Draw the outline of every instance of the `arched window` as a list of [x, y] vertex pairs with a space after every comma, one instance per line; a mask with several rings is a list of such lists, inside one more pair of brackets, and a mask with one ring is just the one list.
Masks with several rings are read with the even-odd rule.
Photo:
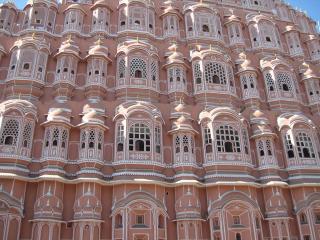
[[149, 127], [142, 123], [137, 123], [130, 127], [129, 134], [129, 151], [133, 151], [150, 152], [151, 150], [151, 135]]
[[264, 148], [263, 143], [261, 140], [258, 142], [258, 148], [259, 156], [261, 157], [265, 156]]
[[241, 235], [242, 234], [238, 233], [236, 235], [236, 240], [241, 240], [242, 238], [241, 239]]
[[209, 27], [209, 26], [205, 24], [203, 25], [202, 26], [202, 31], [205, 32], [210, 32]]
[[155, 149], [156, 153], [161, 153], [161, 132], [160, 127], [155, 127]]
[[279, 84], [279, 89], [287, 92], [289, 91], [292, 92], [293, 90], [292, 78], [286, 73], [278, 73], [276, 76], [278, 84]]
[[68, 135], [68, 134], [67, 130], [63, 130], [62, 135], [62, 139], [61, 146], [62, 148], [66, 148], [67, 141]]
[[82, 131], [81, 136], [81, 149], [85, 149], [86, 147], [86, 131]]
[[93, 149], [95, 146], [95, 140], [96, 136], [95, 135], [95, 131], [93, 130], [92, 129], [89, 133], [88, 143], [88, 147], [91, 149]]
[[296, 142], [298, 153], [300, 158], [315, 158], [315, 154], [311, 138], [306, 133], [302, 132], [301, 132], [297, 134], [296, 138]]
[[207, 83], [222, 84], [226, 84], [227, 82], [227, 78], [224, 67], [221, 64], [213, 62], [208, 62], [210, 63], [205, 64], [204, 75], [205, 75], [205, 79]]
[[17, 142], [19, 135], [19, 124], [18, 120], [14, 119], [10, 119], [6, 121], [2, 130], [0, 144], [2, 145], [6, 145], [17, 146]]
[[234, 152], [239, 153], [241, 152], [240, 141], [239, 135], [237, 130], [234, 130], [233, 126], [225, 125], [224, 125], [219, 127], [216, 131], [216, 136], [217, 148], [218, 152], [223, 152], [221, 153], [230, 152]]
[[180, 153], [180, 139], [178, 135], [175, 140], [175, 153]]
[[202, 76], [200, 64], [201, 63], [198, 62], [194, 63], [193, 70], [193, 72], [196, 85], [197, 84], [201, 84], [202, 80]]
[[23, 133], [22, 136], [22, 147], [26, 148], [30, 148], [31, 144], [32, 144], [31, 142], [33, 130], [33, 125], [29, 122], [27, 122], [24, 127]]
[[291, 136], [288, 132], [285, 136], [285, 145], [287, 153], [287, 156], [290, 160], [290, 158], [294, 158], [295, 157], [294, 150], [291, 138]]
[[266, 144], [267, 152], [268, 156], [272, 156], [273, 155], [273, 151], [271, 141], [270, 140], [266, 140]]
[[183, 136], [182, 145], [183, 143], [183, 151], [184, 153], [188, 153], [189, 151], [189, 138], [187, 136]]
[[303, 213], [300, 215], [300, 224], [307, 224], [308, 223], [306, 215]]
[[118, 64], [118, 70], [119, 78], [124, 78], [125, 76], [125, 68], [126, 70], [125, 64], [125, 60], [123, 59], [121, 59]]
[[205, 151], [207, 153], [212, 153], [212, 139], [211, 132], [210, 128], [206, 127], [205, 129], [204, 127], [204, 135]]
[[145, 78], [147, 77], [147, 73], [146, 62], [143, 60], [139, 58], [134, 58], [131, 60], [130, 67], [130, 76], [136, 78]]
[[269, 92], [272, 92], [276, 89], [274, 89], [275, 87], [274, 80], [271, 74], [272, 73], [266, 73], [265, 76], [266, 84]]
[[117, 151], [119, 152], [123, 152], [124, 148], [124, 126], [123, 124], [119, 124], [117, 128], [117, 136], [116, 141]]

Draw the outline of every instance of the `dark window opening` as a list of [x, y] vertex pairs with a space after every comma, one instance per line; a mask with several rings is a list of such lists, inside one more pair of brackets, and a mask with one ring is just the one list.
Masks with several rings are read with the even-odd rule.
[[90, 149], [94, 148], [94, 143], [92, 142], [89, 143], [89, 148], [92, 148]]
[[66, 147], [66, 143], [64, 142], [62, 142], [61, 147], [64, 148]]
[[303, 154], [304, 158], [310, 158], [311, 157], [310, 152], [308, 148], [303, 148]]
[[101, 150], [102, 148], [102, 147], [101, 143], [98, 143], [98, 150]]
[[220, 80], [219, 76], [216, 75], [215, 74], [212, 78], [213, 83], [218, 84], [220, 84]]
[[58, 144], [57, 140], [54, 140], [52, 144], [53, 146], [57, 146]]
[[142, 78], [142, 71], [140, 70], [136, 70], [135, 73], [134, 77], [135, 75], [135, 78]]
[[124, 151], [123, 150], [123, 143], [118, 143], [117, 147], [117, 151], [120, 152]]
[[202, 31], [205, 32], [209, 32], [209, 26], [207, 25], [203, 25], [202, 27]]
[[238, 233], [236, 235], [236, 240], [241, 240], [241, 235], [242, 234]]
[[180, 153], [180, 147], [176, 147], [176, 151], [174, 152], [179, 153]]
[[247, 89], [248, 88], [246, 83], [245, 85], [244, 83], [244, 89]]
[[84, 149], [85, 147], [85, 143], [82, 143], [81, 148]]
[[233, 152], [233, 146], [231, 142], [226, 142], [224, 143], [225, 151], [226, 152]]
[[24, 71], [25, 70], [29, 70], [30, 66], [30, 64], [29, 63], [25, 63], [23, 66]]
[[23, 145], [23, 147], [26, 147], [24, 148], [28, 147], [28, 143], [27, 140], [24, 140]]
[[5, 139], [4, 144], [7, 145], [13, 145], [14, 140], [13, 136], [7, 136]]
[[184, 152], [187, 153], [189, 152], [189, 150], [188, 146], [184, 146]]
[[288, 158], [294, 158], [294, 154], [293, 150], [290, 150], [286, 153], [288, 154]]
[[271, 38], [270, 37], [266, 37], [266, 41], [269, 42], [271, 42]]
[[206, 148], [206, 153], [212, 153], [212, 146], [211, 145], [207, 145]]
[[263, 150], [260, 150], [260, 156], [264, 156], [265, 155]]
[[121, 21], [120, 24], [121, 26], [125, 26], [125, 21]]
[[134, 25], [140, 25], [140, 21], [138, 20], [137, 19], [134, 23], [136, 24]]
[[196, 78], [196, 84], [201, 84], [201, 78], [197, 77], [199, 78]]
[[144, 151], [144, 141], [140, 140], [137, 140], [135, 143], [135, 150], [138, 151]]
[[282, 87], [284, 91], [289, 91], [289, 88], [287, 84], [283, 84]]

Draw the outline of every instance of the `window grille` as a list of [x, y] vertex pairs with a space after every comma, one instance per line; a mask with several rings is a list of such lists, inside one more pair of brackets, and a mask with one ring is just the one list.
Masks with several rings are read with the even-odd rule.
[[239, 135], [237, 130], [234, 130], [232, 126], [226, 125], [224, 125], [219, 127], [216, 131], [216, 136], [217, 148], [218, 152], [222, 152], [223, 153], [227, 152], [231, 152], [240, 153], [241, 152]]
[[306, 133], [302, 132], [301, 132], [297, 134], [296, 138], [296, 142], [298, 153], [300, 158], [315, 158], [315, 154], [311, 138]]
[[130, 127], [129, 134], [129, 151], [133, 151], [150, 152], [151, 150], [151, 135], [150, 130], [145, 124], [141, 123], [137, 123]]
[[17, 143], [19, 135], [19, 124], [18, 120], [14, 119], [9, 119], [7, 120], [6, 120], [2, 130], [1, 138], [0, 143], [2, 145], [6, 145], [17, 146]]
[[131, 61], [130, 68], [130, 76], [136, 78], [147, 78], [147, 70], [145, 61], [141, 59], [137, 58], [133, 58]]
[[212, 62], [205, 64], [205, 69], [204, 73], [206, 82], [209, 83], [217, 84], [221, 84], [225, 85], [227, 82], [226, 75], [224, 67], [220, 64]]

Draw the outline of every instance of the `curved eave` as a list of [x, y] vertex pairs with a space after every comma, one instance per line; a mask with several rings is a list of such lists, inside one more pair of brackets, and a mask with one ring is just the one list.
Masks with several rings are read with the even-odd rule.
[[94, 122], [84, 122], [86, 123], [81, 123], [77, 125], [76, 126], [76, 127], [81, 128], [89, 126], [96, 126], [101, 128], [105, 130], [109, 130], [109, 127], [108, 127], [102, 123]]
[[49, 120], [40, 124], [40, 126], [45, 126], [57, 124], [62, 124], [70, 128], [74, 127], [74, 125], [73, 125], [69, 122], [61, 120], [57, 120], [59, 119], [55, 120]]
[[179, 127], [180, 128], [176, 128], [168, 131], [168, 134], [174, 134], [178, 132], [191, 132], [195, 134], [199, 134], [199, 132], [198, 132], [194, 129], [193, 128]]
[[112, 63], [111, 57], [110, 59], [106, 54], [89, 54], [83, 59], [87, 59], [91, 57], [99, 57], [103, 58], [109, 62], [107, 63]]
[[190, 66], [183, 61], [179, 61], [175, 62], [170, 62], [163, 65], [162, 68], [165, 69], [173, 65], [178, 65], [182, 66], [181, 65], [185, 67], [187, 69], [191, 69]]
[[278, 136], [274, 133], [270, 132], [265, 132], [263, 133], [255, 134], [250, 137], [250, 139], [255, 139], [261, 137], [270, 137], [275, 138]]
[[73, 9], [78, 10], [79, 10], [85, 15], [87, 15], [86, 11], [80, 6], [75, 4], [73, 4], [69, 6], [64, 10], [63, 11], [64, 14], [66, 12]]

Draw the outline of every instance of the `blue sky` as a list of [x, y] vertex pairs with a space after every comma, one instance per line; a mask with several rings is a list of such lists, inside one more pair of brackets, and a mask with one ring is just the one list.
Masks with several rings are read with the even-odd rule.
[[[296, 7], [305, 11], [307, 11], [308, 15], [312, 17], [314, 20], [319, 21], [320, 21], [320, 0], [285, 0], [293, 6]], [[24, 5], [26, 1], [27, 0], [17, 0], [15, 1], [14, 1], [19, 8], [22, 8]], [[2, 0], [0, 0], [0, 1], [4, 1]]]

